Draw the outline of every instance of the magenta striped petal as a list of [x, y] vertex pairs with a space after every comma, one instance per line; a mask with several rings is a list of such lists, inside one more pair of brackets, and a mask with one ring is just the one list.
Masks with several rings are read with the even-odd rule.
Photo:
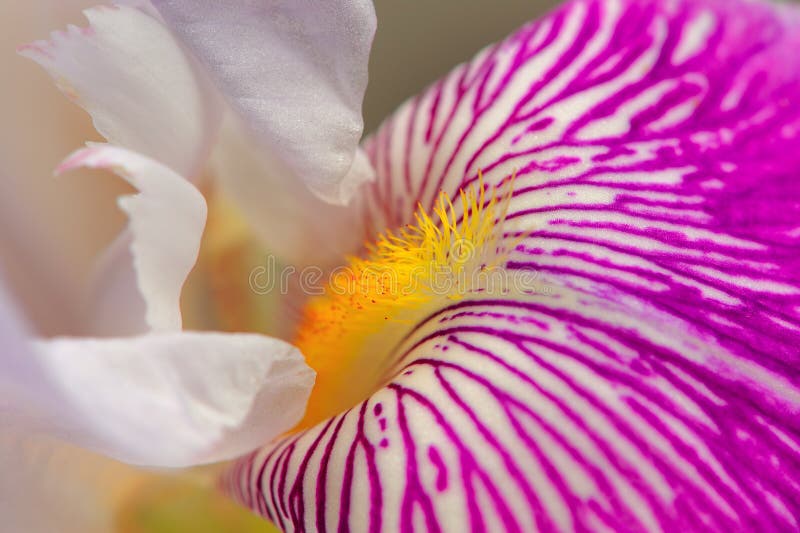
[[352, 410], [272, 445], [239, 462], [224, 481], [234, 496], [288, 531], [796, 531], [800, 526], [800, 188], [800, 18], [796, 8], [743, 1], [577, 0], [483, 52], [402, 108], [366, 145], [378, 173], [368, 217], [376, 228], [409, 222], [417, 201], [431, 207], [440, 189], [453, 193], [482, 174], [489, 184], [517, 173], [508, 232], [527, 234], [506, 267], [537, 271], [538, 295], [516, 299], [469, 299], [443, 309], [416, 326], [397, 348], [397, 364], [385, 387]]

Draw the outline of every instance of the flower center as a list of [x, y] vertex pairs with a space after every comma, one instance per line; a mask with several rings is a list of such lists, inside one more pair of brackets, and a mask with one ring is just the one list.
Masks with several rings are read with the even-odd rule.
[[294, 341], [318, 375], [306, 415], [299, 427], [307, 427], [355, 405], [383, 385], [392, 375], [392, 354], [395, 347], [415, 324], [451, 301], [509, 290], [504, 268], [508, 250], [504, 246], [504, 225], [513, 185], [513, 175], [496, 187], [486, 188], [481, 175], [477, 184], [460, 190], [455, 203], [445, 192], [440, 193], [431, 215], [420, 204], [414, 222], [396, 231], [387, 231], [367, 245], [364, 257], [350, 257], [347, 265], [332, 272], [324, 294], [311, 299], [306, 306]]

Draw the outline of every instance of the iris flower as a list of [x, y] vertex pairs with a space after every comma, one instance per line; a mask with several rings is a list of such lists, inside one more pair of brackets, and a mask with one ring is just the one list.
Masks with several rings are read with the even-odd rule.
[[[800, 13], [795, 6], [743, 0], [572, 0], [481, 53], [405, 104], [358, 147], [367, 57], [375, 22], [369, 1], [293, 2], [151, 0], [86, 11], [90, 26], [70, 29], [20, 50], [50, 71], [64, 93], [86, 109], [110, 144], [92, 145], [67, 158], [60, 171], [82, 166], [114, 170], [139, 191], [119, 200], [130, 221], [99, 267], [83, 336], [26, 341], [21, 313], [3, 301], [3, 398], [15, 428], [43, 430], [81, 447], [136, 465], [179, 467], [239, 458], [214, 475], [223, 491], [285, 531], [787, 531], [800, 529], [800, 99]], [[258, 305], [259, 271], [248, 268], [264, 250], [329, 281], [311, 295], [300, 279], [266, 311]], [[195, 264], [206, 269], [205, 286], [230, 333], [183, 331], [179, 301], [184, 281]], [[264, 336], [269, 320], [283, 320], [287, 332]]]

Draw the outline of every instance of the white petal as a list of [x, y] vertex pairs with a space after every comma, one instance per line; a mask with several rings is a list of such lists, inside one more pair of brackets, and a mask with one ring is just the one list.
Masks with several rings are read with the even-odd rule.
[[214, 139], [220, 119], [220, 105], [210, 85], [163, 24], [138, 9], [122, 6], [111, 8], [102, 6], [84, 11], [91, 25], [86, 28], [69, 27], [66, 31], [53, 32], [50, 41], [40, 41], [21, 47], [20, 53], [38, 62], [52, 75], [63, 92], [91, 113], [97, 130], [111, 142], [142, 153], [166, 164], [183, 175], [191, 177], [198, 173]]
[[182, 286], [196, 260], [206, 219], [206, 205], [202, 194], [190, 183], [168, 168], [151, 159], [127, 150], [109, 145], [93, 145], [73, 154], [57, 170], [61, 172], [80, 167], [111, 169], [140, 191], [138, 195], [121, 197], [119, 203], [130, 219], [131, 249], [139, 288], [146, 303], [146, 322], [154, 330], [181, 330], [180, 295]]
[[225, 460], [243, 454], [292, 427], [302, 417], [315, 376], [297, 349], [285, 342], [259, 335], [182, 332], [148, 335], [123, 339], [59, 338], [31, 343], [26, 340], [25, 326], [0, 283], [0, 425], [5, 436], [10, 431], [39, 431], [128, 463], [175, 467]]
[[270, 252], [295, 265], [309, 265], [324, 266], [340, 260], [344, 254], [354, 253], [363, 240], [363, 235], [356, 231], [358, 210], [329, 204], [316, 197], [301, 181], [289, 179], [280, 170], [280, 162], [273, 160], [244, 135], [242, 129], [232, 122], [224, 127], [212, 159], [213, 169], [225, 192], [241, 210], [254, 233]]
[[280, 160], [290, 173], [286, 178], [302, 178], [323, 198], [335, 203], [346, 203], [362, 173], [348, 175], [363, 128], [361, 105], [367, 82], [367, 61], [376, 23], [373, 5], [367, 0], [328, 2], [285, 0], [269, 2], [238, 0], [233, 2], [170, 0], [155, 0], [154, 4], [166, 21], [209, 70], [211, 77], [233, 108], [245, 118], [272, 159]]
[[125, 339], [60, 338], [36, 343], [37, 355], [51, 382], [68, 400], [71, 419], [64, 420], [59, 435], [73, 443], [129, 463], [176, 467], [228, 459], [250, 450], [292, 427], [302, 416], [315, 375], [297, 350], [283, 341], [258, 335], [185, 332], [149, 335]]

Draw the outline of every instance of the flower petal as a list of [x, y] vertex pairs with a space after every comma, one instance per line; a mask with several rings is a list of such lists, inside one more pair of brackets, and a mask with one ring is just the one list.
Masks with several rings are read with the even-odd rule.
[[282, 259], [296, 265], [314, 265], [322, 267], [340, 262], [344, 255], [355, 252], [363, 242], [365, 236], [356, 230], [359, 214], [354, 206], [346, 207], [329, 204], [316, 197], [305, 184], [297, 180], [288, 179], [278, 170], [279, 166], [260, 150], [255, 143], [244, 135], [242, 129], [232, 126], [224, 128], [212, 160], [215, 175], [219, 180], [225, 193], [236, 203], [258, 239], [273, 253]]
[[36, 343], [38, 361], [52, 383], [68, 401], [71, 418], [64, 421], [59, 435], [78, 445], [129, 463], [177, 467], [229, 459], [290, 428], [302, 416], [314, 376], [297, 350], [282, 341], [257, 335], [185, 332], [148, 335], [123, 339], [58, 338]]
[[48, 391], [36, 391], [27, 385], [42, 380], [40, 370], [35, 361], [28, 340], [28, 329], [0, 277], [0, 368], [0, 417], [5, 425], [12, 419], [21, 419], [37, 417], [43, 412], [42, 406], [56, 405], [59, 398]]
[[213, 89], [163, 24], [137, 8], [122, 6], [110, 7], [100, 6], [84, 11], [91, 25], [83, 29], [71, 26], [65, 31], [53, 32], [50, 41], [40, 41], [20, 47], [19, 52], [40, 64], [53, 76], [62, 91], [91, 114], [97, 129], [110, 142], [141, 153], [162, 162], [186, 177], [197, 177], [215, 138], [221, 115], [221, 108]]
[[716, 531], [724, 530], [796, 529], [797, 493], [800, 393], [786, 377], [751, 364], [735, 367], [724, 349], [700, 333], [687, 335], [685, 322], [653, 322], [648, 314], [576, 293], [585, 303], [577, 305], [564, 289], [553, 298], [512, 301], [469, 302], [448, 308], [425, 323], [400, 348], [400, 373], [364, 404], [247, 458], [231, 473], [229, 491], [287, 531], [312, 530], [402, 531], [422, 522], [432, 531]]
[[[207, 213], [206, 203], [201, 193], [190, 183], [168, 168], [153, 160], [125, 149], [109, 145], [97, 144], [78, 151], [64, 161], [57, 171], [62, 172], [81, 167], [108, 169], [114, 171], [139, 190], [140, 194], [120, 198], [119, 205], [129, 216], [130, 249], [139, 289], [146, 304], [146, 322], [149, 327], [157, 331], [181, 329], [180, 296], [183, 283], [196, 261]], [[128, 264], [111, 263], [122, 271], [123, 282], [130, 281], [130, 277], [125, 275]]]
[[25, 339], [25, 325], [0, 283], [0, 420], [5, 431], [40, 432], [128, 463], [170, 467], [180, 467], [229, 459], [244, 453], [292, 427], [302, 417], [315, 376], [297, 349], [282, 341], [260, 335], [189, 332], [155, 333], [138, 337], [109, 339], [63, 337], [32, 342]]
[[418, 202], [431, 207], [441, 188], [452, 195], [482, 175], [493, 186], [517, 172], [504, 230], [518, 244], [506, 266], [506, 273], [535, 272], [534, 284], [497, 299], [468, 295], [419, 324], [396, 349], [397, 361], [377, 394], [346, 412], [241, 460], [226, 480], [233, 495], [287, 530], [576, 531], [788, 531], [797, 529], [800, 512], [800, 354], [800, 192], [796, 178], [800, 170], [800, 84], [800, 17], [795, 7], [739, 1], [577, 0], [485, 51], [400, 110], [366, 146], [379, 175], [372, 192], [370, 218], [393, 228], [408, 222]]
[[345, 204], [360, 182], [373, 176], [363, 173], [363, 166], [354, 167], [354, 156], [363, 128], [361, 105], [367, 82], [367, 61], [376, 23], [372, 1], [352, 0], [332, 2], [296, 1], [263, 2], [252, 0], [221, 3], [216, 1], [156, 0], [154, 4], [169, 25], [207, 68], [227, 101], [245, 120], [255, 133], [270, 159], [280, 163], [286, 179], [303, 178], [320, 197], [335, 203]]

